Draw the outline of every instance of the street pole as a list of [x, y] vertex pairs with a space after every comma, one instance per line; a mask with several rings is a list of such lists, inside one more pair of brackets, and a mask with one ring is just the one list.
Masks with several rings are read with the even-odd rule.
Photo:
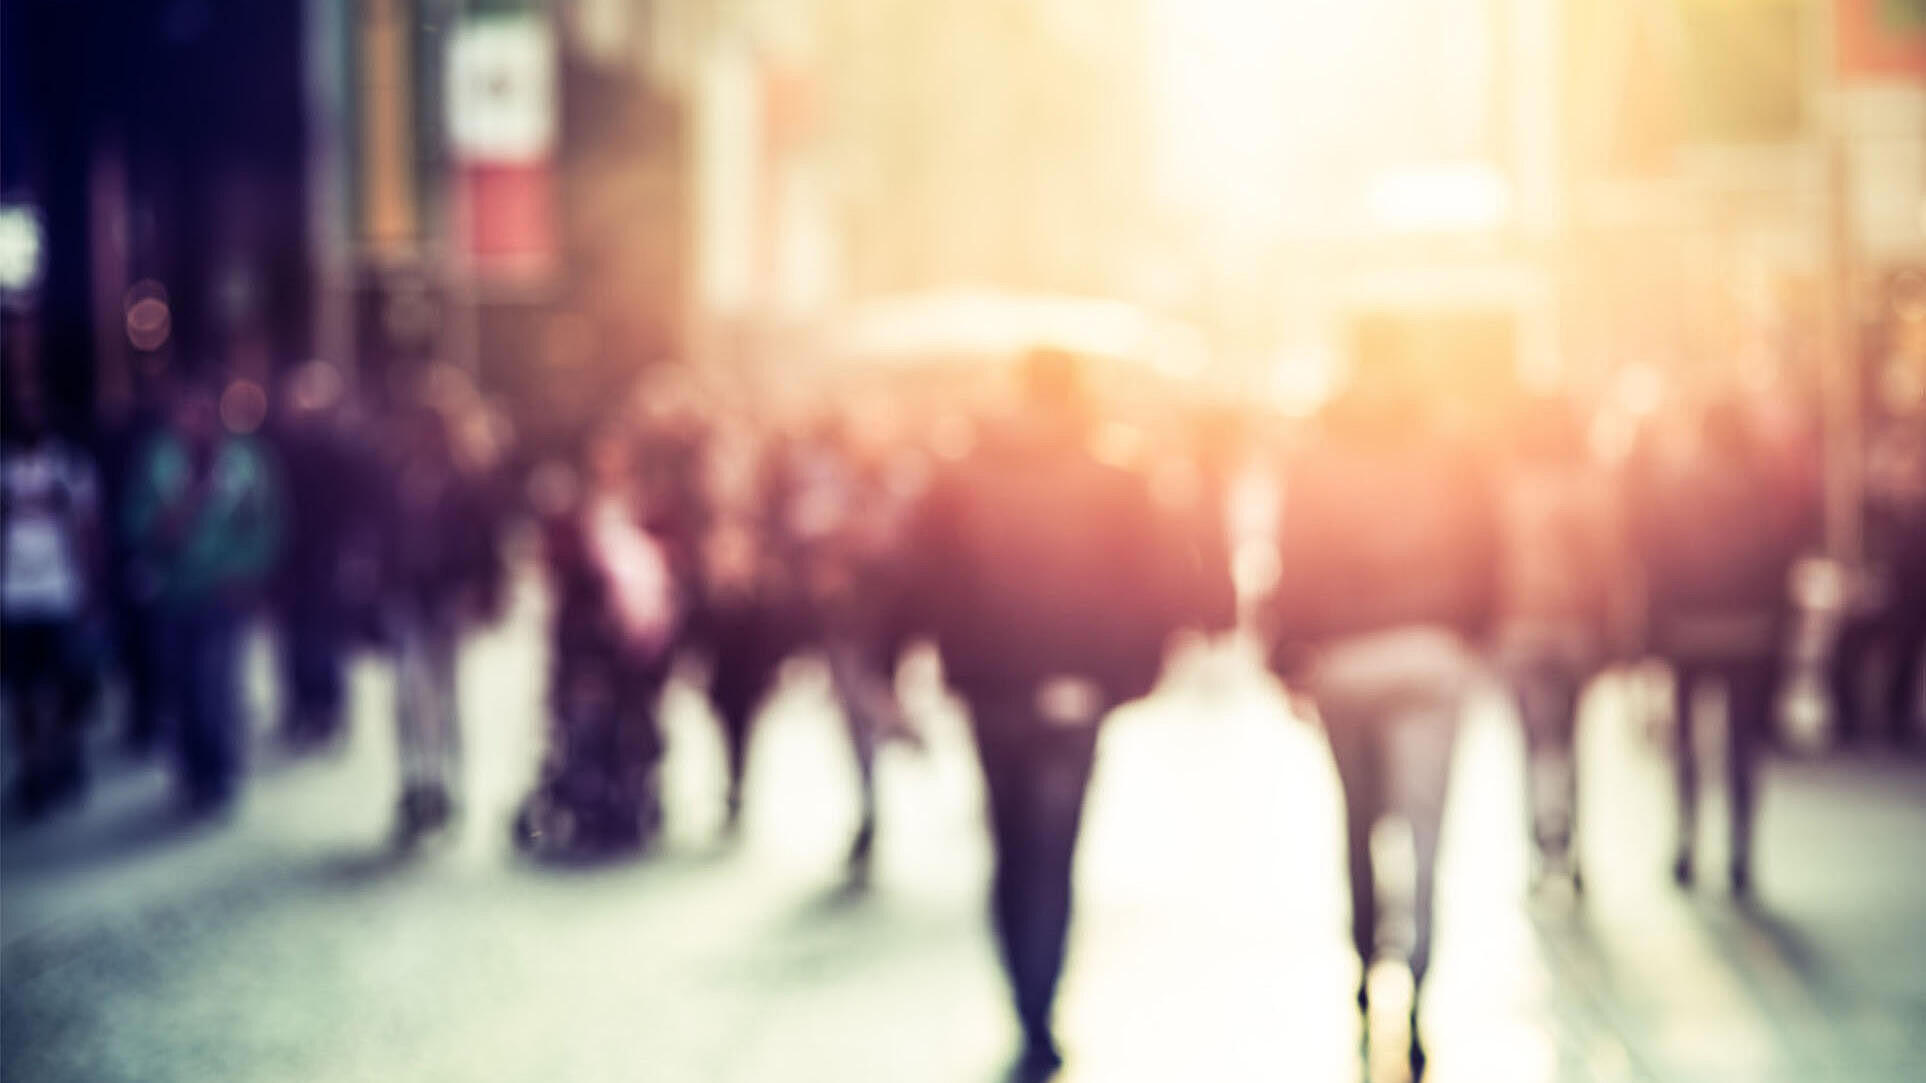
[[1821, 75], [1822, 133], [1827, 180], [1824, 266], [1827, 276], [1821, 328], [1821, 376], [1825, 407], [1825, 489], [1824, 522], [1827, 555], [1849, 567], [1857, 565], [1861, 554], [1861, 496], [1864, 447], [1861, 380], [1854, 287], [1855, 273], [1850, 202], [1852, 194], [1836, 14], [1829, 4], [1822, 25]]

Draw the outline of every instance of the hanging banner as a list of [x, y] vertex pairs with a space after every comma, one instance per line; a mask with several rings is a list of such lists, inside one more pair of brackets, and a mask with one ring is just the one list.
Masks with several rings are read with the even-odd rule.
[[1926, 0], [1834, 0], [1838, 71], [1843, 79], [1863, 78], [1913, 80], [1926, 79]]
[[453, 169], [454, 236], [477, 278], [500, 281], [541, 279], [554, 272], [559, 263], [555, 207], [555, 154], [558, 124], [556, 45], [546, 18], [531, 13], [475, 18], [459, 25], [451, 35], [446, 73], [448, 133]]

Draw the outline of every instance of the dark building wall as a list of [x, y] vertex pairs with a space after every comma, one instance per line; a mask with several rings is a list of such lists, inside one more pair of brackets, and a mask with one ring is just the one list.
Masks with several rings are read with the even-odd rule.
[[[100, 350], [94, 320], [96, 292], [125, 286], [94, 281], [95, 238], [120, 246], [129, 281], [152, 277], [165, 287], [172, 315], [167, 354], [175, 368], [193, 370], [230, 364], [244, 353], [271, 367], [304, 355], [311, 341], [301, 4], [226, 0], [6, 0], [0, 7], [0, 48], [4, 48], [4, 139], [0, 143], [0, 196], [36, 205], [45, 223], [46, 273], [34, 305], [50, 387], [66, 410], [83, 417], [88, 413]], [[99, 207], [93, 190], [96, 171], [108, 159], [123, 165], [125, 207]], [[95, 218], [105, 210], [126, 229], [97, 231]]]

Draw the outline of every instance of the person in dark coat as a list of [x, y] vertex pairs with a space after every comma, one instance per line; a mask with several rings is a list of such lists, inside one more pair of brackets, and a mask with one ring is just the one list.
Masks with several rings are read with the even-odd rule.
[[[1885, 738], [1898, 748], [1920, 748], [1921, 673], [1926, 669], [1926, 409], [1915, 407], [1915, 416], [1890, 419], [1874, 439], [1866, 480], [1866, 549], [1876, 577], [1841, 628], [1828, 666], [1837, 738], [1842, 743]], [[1866, 672], [1874, 659], [1882, 663], [1873, 675]], [[1874, 687], [1868, 688], [1867, 676], [1878, 677]]]
[[1072, 871], [1086, 789], [1091, 777], [1101, 721], [1114, 707], [1152, 690], [1180, 604], [1170, 595], [1187, 582], [1167, 544], [1175, 532], [1162, 522], [1142, 478], [1099, 461], [1088, 449], [1091, 422], [1074, 358], [1048, 351], [1027, 361], [1024, 409], [935, 482], [912, 519], [908, 551], [914, 563], [905, 594], [905, 613], [937, 644], [949, 682], [967, 704], [985, 782], [994, 854], [993, 922], [1024, 1042], [1015, 1073], [1020, 1078], [1045, 1078], [1061, 1063], [1051, 1018], [1072, 908]]
[[138, 566], [159, 602], [166, 699], [175, 711], [175, 743], [186, 810], [193, 815], [219, 814], [231, 805], [238, 792], [247, 728], [243, 708], [240, 664], [244, 626], [262, 587], [271, 576], [283, 535], [283, 495], [273, 462], [253, 433], [265, 411], [265, 395], [243, 381], [217, 396], [212, 386], [190, 386], [178, 398], [169, 428], [151, 441], [128, 492], [121, 519]]
[[[125, 530], [108, 529], [103, 532], [103, 592], [111, 623], [114, 654], [125, 695], [120, 737], [123, 748], [135, 758], [147, 758], [161, 747], [165, 711], [165, 661], [158, 587], [138, 557], [137, 550]], [[102, 507], [112, 521], [127, 504], [130, 493], [139, 477], [147, 449], [166, 428], [165, 400], [169, 397], [159, 377], [141, 380], [123, 394], [107, 397], [96, 433]]]
[[892, 484], [880, 456], [866, 457], [844, 419], [831, 414], [806, 437], [790, 443], [780, 488], [782, 539], [788, 565], [798, 571], [804, 635], [823, 655], [847, 730], [857, 774], [859, 810], [846, 865], [853, 885], [866, 881], [878, 831], [877, 760], [881, 747], [890, 740], [918, 741], [895, 695], [894, 676], [904, 645], [886, 617], [902, 579], [903, 531], [914, 496], [900, 480]]
[[550, 690], [551, 738], [536, 789], [519, 810], [514, 835], [524, 848], [558, 854], [634, 851], [651, 842], [662, 820], [657, 775], [665, 748], [656, 710], [671, 669], [682, 608], [664, 541], [646, 528], [627, 427], [614, 423], [601, 427], [587, 445], [579, 478], [558, 463], [543, 467], [546, 475], [536, 487], [549, 583], [554, 596]]
[[282, 736], [291, 748], [304, 749], [328, 742], [342, 731], [345, 669], [352, 631], [350, 568], [359, 549], [371, 546], [375, 527], [366, 498], [380, 476], [346, 427], [341, 401], [344, 390], [340, 373], [324, 361], [303, 364], [290, 378], [272, 441], [279, 457], [288, 496], [289, 530], [274, 588], [280, 618], [283, 701]]
[[1678, 801], [1678, 834], [1672, 872], [1681, 887], [1694, 879], [1700, 786], [1693, 705], [1697, 690], [1709, 681], [1723, 685], [1726, 699], [1725, 756], [1731, 836], [1729, 878], [1735, 892], [1749, 891], [1759, 760], [1772, 733], [1791, 611], [1788, 575], [1808, 536], [1817, 490], [1809, 472], [1773, 445], [1741, 399], [1725, 396], [1696, 409], [1680, 408], [1662, 417], [1643, 434], [1628, 465], [1627, 496], [1633, 539], [1646, 587], [1645, 628], [1648, 649], [1672, 669], [1675, 689], [1675, 760]]
[[1354, 938], [1360, 961], [1359, 1007], [1368, 1008], [1365, 975], [1379, 950], [1379, 905], [1370, 842], [1373, 827], [1388, 814], [1397, 813], [1410, 823], [1416, 867], [1408, 960], [1415, 990], [1410, 1008], [1409, 1054], [1415, 1072], [1425, 1064], [1417, 1011], [1429, 960], [1435, 862], [1456, 734], [1468, 693], [1479, 671], [1477, 648], [1488, 634], [1497, 604], [1498, 534], [1496, 505], [1480, 456], [1440, 426], [1438, 404], [1424, 399], [1413, 377], [1385, 358], [1364, 356], [1348, 389], [1324, 410], [1307, 441], [1286, 464], [1280, 544], [1281, 578], [1262, 619], [1271, 639], [1272, 664], [1286, 684], [1309, 693], [1330, 743], [1344, 799]]
[[777, 685], [785, 661], [808, 641], [800, 583], [787, 561], [780, 535], [781, 494], [778, 486], [773, 449], [763, 446], [749, 454], [751, 443], [733, 446], [744, 453], [739, 476], [719, 485], [706, 516], [699, 557], [701, 576], [699, 600], [692, 618], [689, 640], [708, 656], [710, 668], [709, 697], [724, 734], [727, 776], [724, 830], [732, 833], [740, 826], [747, 761], [755, 719]]
[[86, 780], [83, 725], [99, 680], [89, 627], [98, 604], [100, 516], [96, 472], [90, 456], [53, 429], [47, 401], [34, 372], [15, 369], [3, 390], [4, 429], [0, 431], [0, 644], [4, 644], [6, 664], [0, 671], [0, 696], [13, 735], [16, 773], [7, 786], [8, 811], [30, 820], [84, 796]]
[[403, 780], [396, 827], [396, 841], [404, 846], [449, 826], [455, 817], [461, 740], [456, 676], [461, 645], [468, 629], [498, 613], [504, 576], [496, 510], [485, 480], [458, 456], [450, 421], [441, 409], [423, 402], [404, 403], [395, 419], [382, 547], [382, 574], [389, 632], [396, 659], [396, 716]]
[[1532, 883], [1538, 887], [1562, 876], [1576, 889], [1583, 883], [1576, 843], [1579, 777], [1576, 751], [1579, 708], [1592, 679], [1628, 645], [1628, 616], [1623, 529], [1613, 477], [1588, 454], [1582, 414], [1568, 398], [1554, 395], [1533, 397], [1515, 417], [1499, 497], [1504, 547], [1497, 659], [1516, 706], [1525, 741], [1527, 824], [1533, 847]]

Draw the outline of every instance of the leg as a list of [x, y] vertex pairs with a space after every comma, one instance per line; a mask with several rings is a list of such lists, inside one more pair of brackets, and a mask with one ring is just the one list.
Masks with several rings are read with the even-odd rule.
[[421, 784], [430, 774], [430, 732], [432, 708], [424, 629], [420, 615], [410, 612], [399, 617], [395, 645], [395, 716], [404, 795]]
[[[984, 770], [995, 853], [993, 918], [1028, 1051], [1036, 1059], [1052, 1063], [1056, 1057], [1051, 1015], [1064, 961], [1073, 894], [1074, 860], [1084, 799], [1094, 760], [1096, 730], [1047, 731], [1029, 715], [1028, 705], [995, 706], [973, 701], [978, 748]], [[1019, 718], [991, 718], [987, 711], [1022, 712]]]
[[1887, 706], [1892, 739], [1899, 745], [1917, 745], [1920, 741], [1920, 690], [1922, 670], [1926, 670], [1926, 596], [1903, 598], [1889, 642], [1892, 658], [1892, 673]]
[[181, 663], [175, 674], [181, 682], [181, 710], [178, 722], [182, 768], [190, 802], [200, 810], [216, 809], [232, 800], [237, 779], [243, 728], [239, 708], [238, 667], [239, 619], [206, 602], [200, 611], [187, 614], [170, 633], [179, 640]]
[[284, 681], [288, 696], [288, 710], [284, 725], [285, 736], [299, 743], [330, 739], [340, 729], [343, 692], [343, 631], [340, 618], [321, 605], [296, 606], [290, 608], [284, 622]]
[[1866, 728], [1865, 709], [1862, 693], [1869, 651], [1878, 639], [1877, 621], [1862, 615], [1847, 618], [1841, 627], [1827, 665], [1826, 677], [1833, 713], [1835, 743], [1846, 743], [1864, 736]]
[[1074, 860], [1084, 800], [1094, 760], [1094, 731], [1052, 734], [1026, 772], [1035, 824], [1024, 870], [1026, 930], [1018, 943], [1017, 1003], [1027, 1034], [1050, 1035], [1052, 1011], [1065, 957], [1073, 897]]
[[455, 670], [457, 639], [452, 627], [439, 625], [432, 614], [416, 611], [405, 614], [399, 622], [396, 665], [397, 731], [400, 744], [403, 781], [397, 830], [400, 841], [407, 843], [448, 823], [454, 810], [450, 789], [459, 752], [456, 707]]
[[435, 772], [444, 792], [458, 788], [462, 755], [462, 736], [460, 723], [458, 671], [460, 634], [451, 623], [438, 622], [431, 626], [427, 646], [428, 674], [433, 705], [436, 742]]
[[1360, 965], [1358, 996], [1360, 1008], [1366, 1003], [1366, 975], [1376, 953], [1378, 903], [1371, 850], [1371, 832], [1385, 810], [1383, 750], [1364, 717], [1339, 713], [1334, 717], [1329, 705], [1320, 703], [1344, 801], [1347, 863], [1352, 909], [1352, 934]]
[[1412, 904], [1414, 936], [1409, 962], [1416, 995], [1428, 970], [1435, 889], [1436, 860], [1455, 746], [1459, 706], [1454, 697], [1452, 701], [1401, 717], [1384, 732], [1386, 756], [1391, 760], [1390, 780], [1398, 809], [1406, 818], [1411, 828], [1415, 869]]
[[1689, 884], [1693, 877], [1693, 860], [1697, 828], [1698, 779], [1694, 738], [1693, 695], [1698, 682], [1696, 669], [1676, 663], [1673, 667], [1674, 693], [1674, 716], [1673, 735], [1675, 780], [1677, 804], [1677, 838], [1673, 868], [1674, 881], [1683, 886]]
[[55, 773], [57, 797], [61, 800], [77, 800], [84, 795], [87, 779], [87, 764], [85, 754], [85, 730], [100, 692], [100, 674], [93, 644], [78, 619], [63, 622], [56, 671], [58, 675], [53, 707], [50, 756]]
[[126, 683], [127, 699], [122, 742], [129, 752], [139, 756], [149, 755], [159, 747], [163, 733], [165, 716], [177, 705], [170, 701], [171, 684], [167, 676], [170, 653], [166, 646], [159, 615], [152, 604], [129, 603], [120, 610], [118, 625], [121, 664]]
[[631, 670], [624, 685], [624, 701], [617, 706], [624, 733], [619, 743], [623, 762], [629, 765], [624, 780], [636, 817], [640, 840], [646, 843], [658, 833], [663, 819], [659, 793], [659, 769], [665, 750], [658, 707], [668, 674], [667, 664], [650, 663]]
[[732, 830], [739, 822], [749, 746], [754, 719], [775, 675], [775, 666], [763, 664], [761, 659], [732, 656], [726, 644], [718, 648], [712, 681], [712, 701], [724, 732], [727, 776], [726, 823]]
[[1753, 827], [1756, 811], [1758, 763], [1763, 746], [1771, 737], [1778, 684], [1778, 668], [1773, 659], [1760, 659], [1726, 666], [1724, 675], [1727, 688], [1726, 767], [1731, 823], [1731, 881], [1735, 892], [1749, 891]]
[[857, 647], [846, 642], [832, 640], [824, 650], [846, 726], [857, 771], [860, 807], [858, 824], [849, 855], [849, 863], [853, 871], [865, 868], [872, 852], [876, 822], [875, 758], [880, 726], [870, 707], [866, 675]]
[[1573, 670], [1553, 661], [1529, 666], [1512, 681], [1525, 740], [1526, 791], [1530, 834], [1534, 844], [1539, 876], [1559, 866], [1571, 868], [1576, 804], [1576, 774], [1573, 752], [1579, 683]]
[[49, 679], [53, 658], [51, 629], [44, 622], [8, 622], [3, 635], [6, 666], [0, 677], [4, 677], [6, 711], [13, 733], [16, 758], [15, 774], [9, 785], [8, 802], [14, 812], [27, 819], [37, 818], [46, 811], [52, 796], [49, 749], [53, 717]]
[[991, 892], [991, 919], [1004, 969], [1014, 991], [1020, 967], [1017, 946], [1022, 934], [1024, 909], [1022, 869], [1030, 864], [1031, 825], [1033, 820], [1020, 743], [994, 732], [978, 720], [995, 706], [972, 700], [971, 709], [980, 763], [984, 774], [986, 812], [992, 838], [993, 864]]

